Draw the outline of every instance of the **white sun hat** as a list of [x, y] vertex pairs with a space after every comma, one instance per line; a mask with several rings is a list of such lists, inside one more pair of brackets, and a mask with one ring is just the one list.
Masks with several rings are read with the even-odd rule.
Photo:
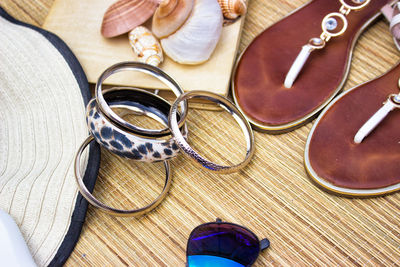
[[[37, 265], [42, 266], [63, 264], [71, 253], [79, 237], [86, 213], [87, 203], [79, 194], [75, 183], [73, 163], [75, 154], [78, 148], [88, 135], [88, 131], [85, 121], [85, 107], [91, 95], [86, 77], [78, 61], [66, 45], [57, 36], [30, 25], [15, 20], [0, 8], [0, 209], [10, 214], [19, 227], [33, 257]], [[99, 167], [100, 153], [98, 146], [94, 144], [87, 155], [82, 167], [86, 169], [85, 178], [88, 188], [93, 189]]]

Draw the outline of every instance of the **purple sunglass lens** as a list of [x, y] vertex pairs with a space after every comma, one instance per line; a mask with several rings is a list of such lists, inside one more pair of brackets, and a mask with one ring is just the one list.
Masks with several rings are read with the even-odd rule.
[[197, 227], [192, 233], [190, 239], [188, 242], [187, 253], [188, 256], [197, 255], [206, 255], [217, 256], [233, 260], [245, 266], [252, 264], [258, 256], [260, 250], [260, 246], [258, 238], [254, 234], [239, 226], [227, 223], [210, 223]]

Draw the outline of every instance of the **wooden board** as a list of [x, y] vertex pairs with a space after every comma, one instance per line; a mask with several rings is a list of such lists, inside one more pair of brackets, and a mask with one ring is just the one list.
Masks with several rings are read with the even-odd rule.
[[[100, 33], [100, 29], [104, 12], [114, 2], [107, 0], [56, 0], [53, 5], [43, 26], [46, 29], [57, 34], [68, 44], [80, 61], [87, 75], [89, 82], [95, 83], [100, 74], [108, 67], [118, 62], [134, 60], [134, 54], [129, 44], [127, 33], [116, 38], [106, 39]], [[228, 94], [231, 72], [237, 51], [243, 22], [243, 18], [235, 23], [223, 28], [221, 38], [209, 61], [199, 65], [183, 65], [176, 63], [166, 56], [164, 61], [160, 67], [175, 79], [182, 86], [185, 91], [198, 90], [205, 90], [224, 95]], [[107, 79], [105, 83], [110, 84], [137, 86], [147, 88], [168, 89], [165, 85], [146, 75], [133, 72], [123, 72]]]

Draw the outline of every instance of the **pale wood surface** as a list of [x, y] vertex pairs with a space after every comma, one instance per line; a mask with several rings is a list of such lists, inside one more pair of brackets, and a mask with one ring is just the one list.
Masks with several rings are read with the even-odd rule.
[[[276, 136], [256, 133], [256, 153], [250, 165], [239, 173], [228, 175], [215, 175], [199, 168], [182, 155], [172, 161], [174, 182], [169, 195], [158, 209], [140, 219], [110, 217], [90, 207], [80, 240], [68, 262], [68, 266], [84, 265], [99, 266], [121, 265], [140, 266], [184, 266], [186, 241], [191, 230], [199, 224], [214, 220], [217, 216], [229, 221], [245, 225], [251, 229], [260, 237], [268, 237], [271, 241], [271, 248], [260, 256], [255, 266], [276, 265], [360, 265], [373, 266], [380, 265], [391, 266], [400, 265], [400, 193], [373, 199], [349, 199], [330, 195], [315, 187], [308, 178], [303, 167], [303, 157], [305, 141], [312, 123], [288, 134]], [[98, 197], [110, 204], [121, 207], [140, 205], [154, 197], [161, 187], [163, 175], [161, 165], [132, 164], [103, 151], [100, 175], [95, 191]], [[211, 159], [227, 157], [238, 161], [243, 150], [242, 146], [244, 142], [238, 128], [227, 113], [196, 110], [191, 110], [189, 120], [191, 143]], [[378, 76], [396, 64], [400, 53], [395, 49], [388, 31], [388, 24], [381, 19], [362, 36], [356, 48], [346, 89]], [[271, 1], [251, 0], [240, 46], [240, 51], [262, 30], [305, 2], [307, 0], [275, 0]], [[2, 5], [13, 15], [22, 20], [41, 25], [53, 0], [40, 0], [35, 3], [25, 0], [3, 0]]]
[[[55, 0], [52, 8], [44, 23], [43, 27], [59, 35], [70, 47], [80, 61], [87, 75], [89, 82], [95, 83], [100, 74], [108, 67], [116, 63], [135, 59], [134, 54], [128, 40], [128, 34], [113, 38], [106, 39], [100, 34], [100, 30], [103, 14], [110, 5], [110, 0], [89, 0], [83, 1]], [[198, 90], [205, 90], [224, 95], [228, 93], [231, 72], [240, 39], [240, 32], [244, 19], [238, 22], [223, 28], [221, 38], [214, 52], [208, 61], [199, 65], [184, 65], [176, 63], [164, 54], [164, 62], [159, 66], [175, 79], [185, 91]], [[124, 72], [105, 80], [109, 84], [127, 85], [148, 88], [168, 89], [166, 85], [149, 76], [135, 72]]]

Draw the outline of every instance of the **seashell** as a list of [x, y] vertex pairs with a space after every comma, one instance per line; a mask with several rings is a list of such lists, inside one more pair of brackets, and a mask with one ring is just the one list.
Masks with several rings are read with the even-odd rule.
[[153, 17], [152, 24], [152, 30], [155, 36], [159, 38], [163, 38], [173, 33], [186, 21], [190, 14], [193, 8], [194, 4], [194, 0], [164, 0], [157, 9]]
[[190, 15], [184, 24], [173, 34], [161, 40], [161, 44], [164, 51], [170, 58], [179, 63], [186, 64], [199, 64], [209, 59], [217, 44], [220, 38], [223, 20], [222, 12], [217, 0], [195, 0], [193, 9]]
[[161, 0], [119, 0], [108, 8], [104, 15], [101, 28], [101, 32], [103, 36], [108, 38], [117, 36], [125, 33], [131, 30], [137, 26], [143, 23], [152, 16], [160, 3]]
[[246, 6], [246, 2], [243, 0], [218, 0], [222, 10], [222, 12], [225, 18], [231, 20], [235, 19], [242, 15], [246, 13], [247, 8]]
[[143, 62], [154, 66], [158, 66], [163, 60], [163, 54], [161, 46], [157, 39], [153, 35], [150, 30], [143, 26], [138, 26], [129, 33], [129, 41], [140, 62]]

